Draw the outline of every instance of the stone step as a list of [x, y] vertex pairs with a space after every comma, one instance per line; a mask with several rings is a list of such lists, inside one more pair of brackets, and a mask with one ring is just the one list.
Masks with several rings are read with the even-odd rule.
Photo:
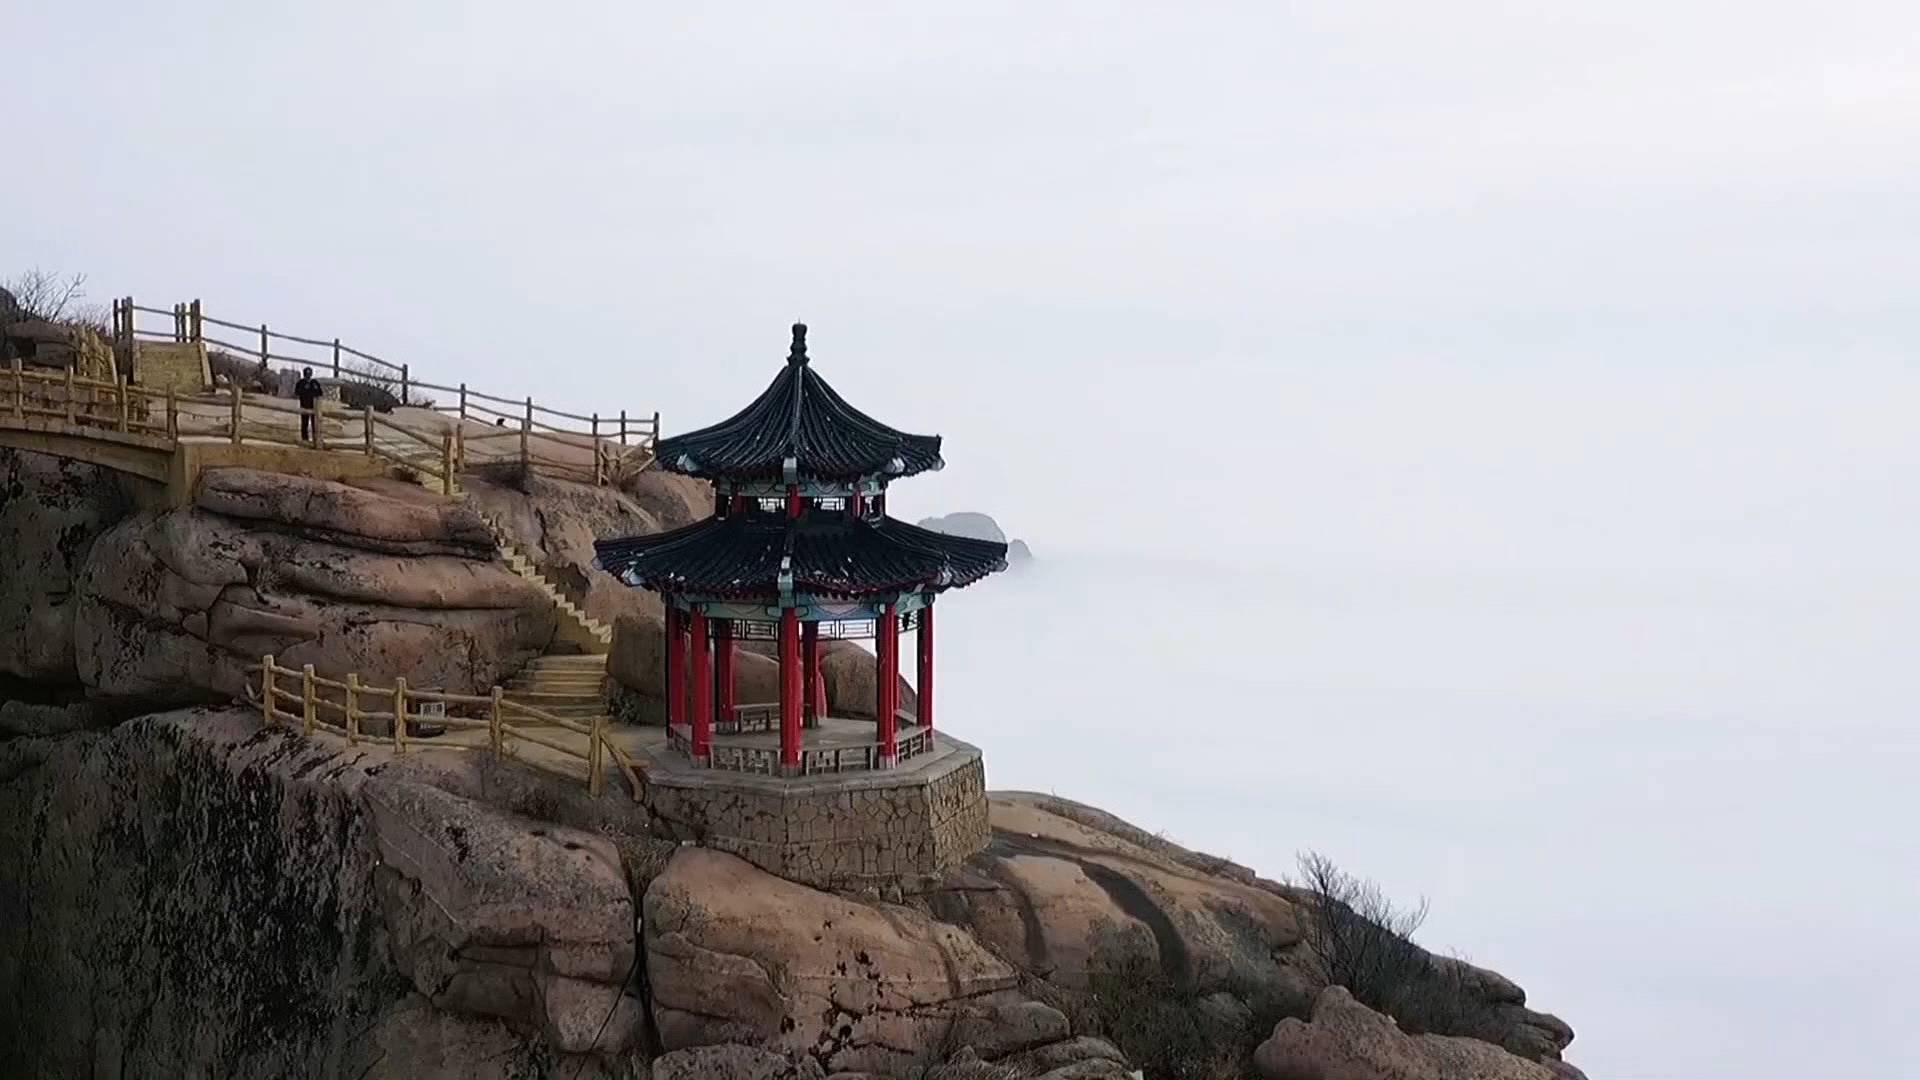
[[587, 667], [605, 664], [605, 657], [601, 654], [589, 654], [547, 651], [533, 658], [529, 664], [558, 664], [571, 667]]

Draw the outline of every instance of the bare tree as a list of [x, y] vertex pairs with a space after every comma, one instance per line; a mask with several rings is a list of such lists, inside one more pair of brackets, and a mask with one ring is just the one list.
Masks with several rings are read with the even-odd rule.
[[81, 301], [85, 298], [86, 274], [64, 276], [36, 268], [17, 275], [4, 283], [5, 292], [11, 293], [23, 316], [52, 322], [63, 321], [82, 311]]
[[1361, 1004], [1393, 1017], [1410, 1031], [1468, 1035], [1482, 1026], [1480, 1014], [1488, 1005], [1464, 983], [1467, 964], [1437, 957], [1411, 940], [1428, 916], [1429, 906], [1424, 896], [1411, 908], [1400, 908], [1372, 881], [1344, 872], [1324, 855], [1309, 851], [1298, 858], [1310, 911], [1302, 929], [1328, 983], [1345, 987]]

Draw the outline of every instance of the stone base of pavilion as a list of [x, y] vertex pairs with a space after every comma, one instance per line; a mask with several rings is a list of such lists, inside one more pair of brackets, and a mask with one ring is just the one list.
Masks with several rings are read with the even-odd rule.
[[[789, 776], [696, 764], [687, 753], [683, 734], [652, 726], [617, 728], [614, 736], [645, 776], [648, 805], [655, 819], [677, 837], [736, 854], [782, 877], [824, 887], [880, 886], [939, 873], [987, 846], [987, 808], [981, 751], [949, 735], [907, 726], [900, 733], [903, 758], [895, 767], [876, 769], [867, 764], [874, 742], [873, 721], [829, 717], [804, 732], [802, 755], [813, 766], [806, 775]], [[778, 766], [778, 734], [770, 731], [718, 732], [713, 737], [714, 758]]]

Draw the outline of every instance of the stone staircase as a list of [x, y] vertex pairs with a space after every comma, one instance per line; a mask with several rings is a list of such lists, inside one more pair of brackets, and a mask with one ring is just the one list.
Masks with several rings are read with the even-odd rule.
[[[491, 515], [481, 514], [492, 534], [506, 563], [513, 572], [536, 585], [548, 595], [560, 617], [555, 637], [556, 646], [564, 645], [580, 653], [595, 654], [603, 658], [610, 649], [612, 638], [612, 628], [590, 617], [540, 572], [526, 553], [515, 544], [500, 524]], [[549, 652], [554, 653], [562, 650], [550, 647]]]
[[514, 702], [561, 718], [583, 723], [606, 713], [603, 685], [606, 675], [604, 654], [577, 654], [550, 654], [536, 658], [503, 686], [503, 697]]

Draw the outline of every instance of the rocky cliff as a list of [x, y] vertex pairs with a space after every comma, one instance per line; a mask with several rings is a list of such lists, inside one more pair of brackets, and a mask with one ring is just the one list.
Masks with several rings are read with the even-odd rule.
[[[657, 612], [589, 568], [593, 537], [670, 527], [703, 511], [702, 493], [676, 481], [646, 480], [625, 493], [538, 481], [476, 488], [460, 506], [399, 486], [352, 487], [241, 472], [210, 473], [189, 508], [141, 511], [108, 474], [47, 458], [0, 452], [0, 541], [18, 553], [0, 581], [0, 762], [0, 1059], [9, 1075], [155, 1077], [916, 1077], [922, 1079], [1262, 1076], [1274, 1080], [1573, 1076], [1559, 1058], [1572, 1032], [1491, 971], [1453, 982], [1469, 1026], [1414, 1035], [1327, 985], [1307, 932], [1316, 909], [1297, 892], [1068, 800], [1013, 792], [990, 796], [990, 847], [944, 874], [851, 894], [786, 882], [729, 855], [679, 843], [637, 803], [458, 749], [393, 751], [261, 728], [255, 713], [228, 705], [260, 651], [328, 670], [481, 686], [546, 644], [552, 615], [493, 555], [477, 510], [493, 515], [549, 570], [571, 572], [580, 595], [620, 612], [627, 649], [657, 648]], [[872, 658], [850, 645], [826, 664], [837, 709], [872, 700]], [[640, 684], [659, 666], [614, 654]]]
[[[728, 1066], [901, 1077], [975, 1058], [1005, 1064], [1007, 1076], [1122, 1077], [1141, 1064], [1154, 1076], [1209, 1076], [1256, 1061], [1267, 1077], [1550, 1076], [1568, 1033], [1503, 991], [1492, 1001], [1534, 1062], [1482, 1040], [1403, 1036], [1388, 1020], [1324, 993], [1299, 928], [1304, 909], [1290, 891], [1231, 865], [1157, 841], [1095, 810], [1041, 795], [992, 796], [993, 847], [940, 880], [900, 894], [837, 894], [783, 881], [731, 856], [656, 839], [636, 803], [588, 795], [483, 756], [448, 750], [395, 754], [261, 729], [249, 711], [193, 709], [140, 717], [106, 731], [0, 741], [0, 991], [16, 1006], [0, 1012], [0, 1056], [32, 1075], [430, 1077], [629, 1076], [724, 1058]], [[1398, 1061], [1432, 1059], [1438, 1072], [1396, 1071]], [[1479, 1072], [1447, 1072], [1448, 1057], [1471, 1056]]]

